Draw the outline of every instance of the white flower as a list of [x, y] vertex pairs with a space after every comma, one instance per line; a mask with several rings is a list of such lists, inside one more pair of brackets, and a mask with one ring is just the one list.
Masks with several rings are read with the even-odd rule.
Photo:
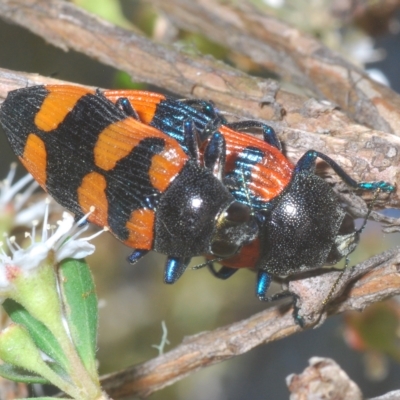
[[[7, 206], [13, 199], [17, 195], [19, 191], [29, 183], [33, 181], [33, 177], [29, 174], [26, 175], [18, 181], [13, 185], [13, 181], [16, 173], [17, 163], [11, 163], [10, 170], [7, 176], [4, 180], [0, 182], [0, 206], [3, 207]], [[19, 198], [18, 202], [16, 202], [16, 208], [20, 209], [26, 200], [36, 187], [39, 185], [35, 182], [34, 187], [30, 191], [28, 196], [23, 196]]]
[[32, 233], [26, 233], [26, 237], [30, 237], [32, 243], [25, 249], [21, 248], [15, 241], [14, 237], [6, 238], [6, 242], [11, 254], [10, 256], [6, 254], [3, 248], [0, 248], [0, 288], [5, 288], [10, 284], [15, 277], [33, 270], [41, 265], [41, 263], [47, 259], [51, 262], [58, 263], [67, 258], [81, 259], [93, 253], [95, 249], [94, 245], [87, 242], [102, 233], [106, 228], [87, 238], [78, 238], [82, 233], [87, 230], [88, 225], [80, 226], [94, 210], [94, 208], [79, 221], [76, 224], [72, 215], [66, 212], [63, 213], [63, 219], [58, 222], [58, 226], [55, 230], [48, 225], [49, 203], [47, 199], [44, 214], [43, 225], [41, 239], [36, 242], [36, 227], [39, 221], [32, 221]]
[[0, 215], [5, 214], [14, 213], [13, 225], [25, 225], [35, 219], [43, 217], [44, 209], [43, 201], [36, 202], [25, 208], [27, 202], [35, 190], [39, 187], [38, 183], [34, 181], [32, 175], [28, 174], [13, 184], [13, 182], [15, 177], [17, 165], [16, 163], [12, 163], [7, 177], [2, 181], [0, 181]]

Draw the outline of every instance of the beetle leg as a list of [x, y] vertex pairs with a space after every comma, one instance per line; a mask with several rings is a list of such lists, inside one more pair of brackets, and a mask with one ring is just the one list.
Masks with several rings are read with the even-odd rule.
[[264, 123], [252, 120], [244, 121], [224, 124], [228, 127], [234, 130], [241, 131], [245, 131], [250, 130], [256, 128], [261, 128], [263, 133], [263, 138], [265, 142], [276, 148], [280, 151], [282, 151], [282, 147], [274, 129], [270, 126]]
[[144, 256], [148, 253], [148, 250], [134, 250], [128, 257], [128, 262], [133, 265], [134, 264], [135, 264]]
[[167, 258], [165, 267], [164, 278], [164, 282], [168, 284], [172, 284], [176, 282], [185, 271], [191, 259], [190, 257], [175, 257], [171, 256]]
[[181, 99], [180, 101], [188, 105], [197, 109], [201, 109], [202, 112], [208, 116], [212, 118], [214, 118], [218, 116], [217, 112], [216, 112], [214, 103], [211, 101], [209, 101], [201, 99]]
[[218, 132], [215, 132], [212, 136], [204, 152], [204, 161], [205, 167], [212, 171], [213, 175], [222, 181], [224, 177], [225, 164], [226, 160], [226, 144], [224, 136]]
[[260, 301], [264, 301], [269, 302], [279, 300], [283, 298], [289, 297], [293, 297], [295, 295], [288, 291], [282, 291], [273, 295], [274, 296], [267, 297], [266, 294], [271, 283], [272, 279], [271, 275], [267, 272], [263, 270], [259, 270], [258, 272], [256, 284], [256, 294]]
[[198, 143], [198, 135], [193, 121], [191, 120], [186, 120], [183, 125], [184, 131], [184, 142], [187, 149], [191, 157], [195, 159], [198, 162], [200, 162], [199, 148]]
[[305, 321], [299, 314], [299, 309], [297, 305], [297, 301], [298, 297], [297, 295], [287, 290], [282, 291], [275, 294], [273, 296], [267, 297], [266, 294], [272, 280], [270, 274], [265, 271], [259, 270], [258, 272], [256, 288], [256, 294], [259, 300], [263, 301], [270, 302], [278, 300], [289, 297], [293, 298], [293, 317], [295, 321], [302, 329], [305, 325]]
[[213, 263], [209, 263], [211, 264], [208, 264], [209, 271], [211, 272], [213, 276], [219, 279], [225, 280], [229, 278], [235, 273], [239, 270], [236, 268], [232, 268], [224, 266], [223, 266], [217, 271], [215, 268]]
[[293, 318], [296, 324], [300, 326], [302, 328], [304, 328], [306, 324], [304, 318], [299, 315], [300, 308], [297, 306], [297, 302], [298, 296], [293, 294], [292, 293], [293, 301]]
[[280, 151], [282, 151], [282, 147], [274, 129], [270, 126], [264, 123], [258, 121], [252, 120], [229, 123], [227, 121], [224, 117], [217, 112], [214, 105], [211, 101], [207, 101], [195, 99], [191, 99], [187, 100], [184, 100], [185, 103], [196, 108], [200, 108], [203, 113], [208, 117], [213, 119], [213, 120], [209, 127], [205, 127], [209, 131], [213, 130], [216, 131], [221, 124], [222, 124], [234, 130], [241, 131], [245, 131], [250, 130], [256, 128], [261, 128], [263, 133], [263, 138], [265, 142], [276, 148]]
[[222, 115], [218, 113], [213, 102], [212, 101], [208, 101], [197, 99], [186, 99], [181, 101], [190, 106], [203, 113], [206, 117], [210, 119], [204, 128], [201, 133], [201, 139], [205, 140], [218, 130], [221, 125], [226, 125], [228, 122]]
[[198, 99], [186, 99], [181, 101], [188, 105], [200, 110], [200, 111], [208, 117], [214, 120], [216, 119], [218, 120], [220, 124], [227, 124], [227, 122], [225, 118], [220, 114], [218, 112], [213, 102], [211, 101], [202, 100]]
[[266, 296], [267, 291], [271, 283], [272, 279], [271, 275], [265, 271], [261, 270], [259, 270], [257, 275], [256, 288], [256, 294], [259, 299], [259, 300], [264, 301], [269, 301], [269, 300]]
[[362, 182], [358, 182], [353, 179], [333, 160], [329, 157], [324, 154], [314, 150], [309, 150], [303, 155], [297, 163], [295, 169], [295, 173], [300, 172], [307, 171], [311, 173], [315, 172], [316, 159], [320, 158], [326, 162], [347, 185], [356, 189], [360, 189], [369, 191], [382, 190], [380, 191], [391, 193], [395, 191], [395, 186], [389, 183], [382, 181]]
[[138, 114], [130, 102], [127, 98], [121, 97], [116, 102], [116, 106], [120, 108], [126, 115], [135, 119], [136, 120], [140, 121], [140, 118]]

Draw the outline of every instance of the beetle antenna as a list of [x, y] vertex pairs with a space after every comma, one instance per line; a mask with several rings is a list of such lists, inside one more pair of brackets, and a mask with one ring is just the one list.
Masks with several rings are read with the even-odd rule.
[[349, 266], [349, 261], [350, 261], [348, 257], [346, 257], [345, 264], [339, 275], [334, 283], [331, 287], [328, 294], [325, 298], [322, 303], [323, 307], [325, 307], [331, 299], [345, 271]]
[[205, 267], [215, 262], [218, 262], [224, 259], [222, 258], [214, 258], [216, 259], [209, 260], [204, 263], [195, 266], [191, 268], [194, 270], [197, 270]]
[[377, 199], [380, 192], [381, 192], [381, 188], [377, 188], [374, 193], [374, 196], [368, 208], [366, 216], [365, 215], [364, 220], [362, 226], [359, 228], [358, 233], [360, 233], [364, 230], [367, 223], [367, 221], [373, 209], [373, 207]]

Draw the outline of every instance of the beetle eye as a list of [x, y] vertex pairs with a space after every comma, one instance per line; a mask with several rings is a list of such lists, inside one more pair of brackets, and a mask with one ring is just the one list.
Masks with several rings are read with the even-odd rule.
[[224, 219], [225, 219], [231, 223], [238, 225], [249, 221], [251, 216], [251, 213], [249, 207], [242, 204], [238, 202], [233, 202], [228, 208], [225, 213], [224, 215]]
[[233, 256], [238, 250], [238, 246], [235, 244], [231, 243], [221, 240], [217, 240], [212, 243], [211, 247], [211, 251], [214, 256], [223, 258], [227, 258]]

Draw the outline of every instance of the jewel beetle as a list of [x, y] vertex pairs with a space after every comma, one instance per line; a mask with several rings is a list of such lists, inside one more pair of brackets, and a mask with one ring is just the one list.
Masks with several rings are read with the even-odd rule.
[[108, 227], [112, 234], [125, 244], [135, 249], [129, 258], [133, 264], [150, 250], [168, 255], [164, 276], [165, 283], [174, 283], [185, 270], [192, 256], [211, 254], [220, 259], [236, 254], [241, 246], [253, 240], [258, 232], [258, 224], [249, 207], [235, 200], [222, 182], [225, 165], [225, 140], [219, 133], [214, 134], [204, 152], [204, 163], [200, 159], [194, 139], [195, 129], [190, 121], [182, 121], [185, 148], [189, 149], [186, 153], [176, 140], [155, 128], [145, 124], [126, 114], [99, 91], [92, 91], [82, 87], [63, 85], [27, 87], [9, 92], [0, 110], [0, 121], [15, 154], [43, 188], [58, 202], [80, 218], [94, 206], [94, 210], [87, 219], [96, 225]]
[[[104, 95], [118, 105], [128, 114], [134, 114], [142, 121], [161, 130], [177, 140], [186, 151], [181, 124], [183, 120], [192, 120], [199, 133], [200, 149], [206, 148], [214, 132], [219, 132], [225, 138], [226, 146], [225, 183], [236, 200], [251, 207], [258, 217], [260, 230], [258, 238], [243, 247], [238, 254], [220, 261], [221, 268], [218, 272], [211, 263], [210, 270], [217, 278], [226, 279], [242, 267], [257, 269], [256, 294], [260, 300], [268, 301], [274, 298], [268, 297], [267, 292], [273, 276], [287, 276], [335, 264], [354, 250], [359, 240], [360, 231], [355, 228], [353, 219], [345, 210], [330, 185], [314, 173], [318, 157], [326, 162], [344, 182], [352, 188], [370, 191], [394, 192], [395, 187], [388, 182], [356, 182], [333, 160], [325, 154], [312, 150], [307, 151], [294, 166], [282, 153], [279, 140], [271, 127], [257, 121], [244, 121], [229, 124], [216, 110], [212, 103], [202, 100], [176, 100], [153, 92], [123, 90], [119, 91], [105, 91]], [[262, 129], [263, 140], [247, 133], [251, 129]], [[209, 263], [215, 258], [211, 254]]]

